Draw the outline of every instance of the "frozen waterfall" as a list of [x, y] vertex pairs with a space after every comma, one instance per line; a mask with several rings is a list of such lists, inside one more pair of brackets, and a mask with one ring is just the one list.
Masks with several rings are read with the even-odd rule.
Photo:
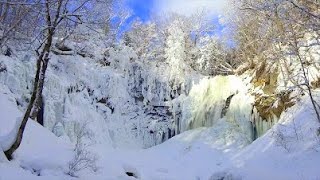
[[249, 94], [249, 88], [240, 77], [234, 76], [218, 76], [211, 78], [204, 78], [197, 84], [193, 85], [188, 96], [180, 96], [173, 104], [173, 110], [175, 115], [176, 128], [176, 132], [180, 133], [184, 131], [201, 127], [214, 127], [222, 122], [226, 124], [228, 128], [234, 128], [233, 130], [243, 135], [249, 141], [251, 141], [262, 135], [268, 129], [272, 126], [272, 124], [262, 121], [254, 107], [254, 96]]

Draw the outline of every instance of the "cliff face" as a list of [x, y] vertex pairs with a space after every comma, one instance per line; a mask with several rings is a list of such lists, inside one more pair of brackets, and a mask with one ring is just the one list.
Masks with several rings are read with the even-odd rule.
[[[225, 128], [220, 129], [221, 132], [230, 130], [243, 139], [243, 144], [247, 144], [261, 136], [277, 122], [283, 112], [294, 105], [304, 92], [295, 84], [300, 81], [299, 76], [289, 76], [300, 72], [298, 60], [287, 56], [286, 62], [281, 59], [275, 63], [271, 61], [257, 61], [254, 68], [244, 68], [239, 75], [209, 77], [201, 75], [190, 68], [186, 64], [182, 65], [175, 62], [148, 61], [139, 59], [135, 51], [131, 48], [120, 44], [106, 48], [97, 39], [95, 44], [87, 42], [87, 46], [93, 46], [80, 54], [70, 48], [71, 54], [52, 53], [45, 84], [41, 118], [45, 127], [59, 136], [66, 136], [73, 142], [75, 128], [83, 123], [89, 123], [91, 128], [95, 133], [99, 142], [115, 147], [131, 147], [144, 148], [153, 146], [161, 143], [172, 137], [185, 131], [201, 127], [214, 127], [217, 122], [224, 122]], [[35, 70], [35, 56], [31, 53], [26, 51], [9, 56], [2, 55], [0, 59], [0, 83], [8, 88], [14, 94], [17, 106], [24, 111], [31, 94], [33, 77]], [[318, 64], [309, 64], [309, 76], [312, 87], [316, 88], [319, 80]], [[288, 66], [282, 66], [284, 62]]]
[[[191, 72], [182, 79], [176, 79], [162, 71], [163, 65], [156, 66], [152, 63], [145, 65], [129, 60], [133, 57], [125, 53], [121, 63], [127, 60], [127, 65], [122, 65], [110, 57], [110, 66], [102, 66], [93, 59], [79, 56], [52, 55], [45, 85], [43, 100], [43, 125], [58, 136], [64, 136], [74, 140], [76, 127], [83, 123], [89, 123], [90, 128], [95, 132], [97, 141], [115, 147], [149, 147], [160, 143], [184, 131], [200, 127], [210, 127], [222, 119], [228, 127], [226, 128], [236, 133], [238, 130], [245, 134], [244, 138], [247, 143], [251, 142], [253, 135], [252, 128], [254, 127], [253, 112], [254, 97], [249, 92], [251, 85], [249, 81], [245, 82], [245, 78], [233, 76], [204, 77]], [[1, 84], [8, 87], [15, 97], [17, 105], [23, 112], [30, 97], [34, 71], [34, 59], [33, 55], [18, 57], [1, 57], [1, 63], [6, 66], [6, 70], [0, 73]]]

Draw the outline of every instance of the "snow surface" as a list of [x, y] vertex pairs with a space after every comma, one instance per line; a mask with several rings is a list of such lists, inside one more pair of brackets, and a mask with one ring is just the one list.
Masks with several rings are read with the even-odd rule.
[[[12, 144], [12, 143], [15, 139], [15, 136], [17, 133], [18, 128], [21, 122], [21, 118], [20, 116], [21, 114], [19, 110], [17, 110], [14, 98], [9, 96], [11, 98], [7, 99], [3, 96], [0, 96], [0, 105], [3, 113], [1, 113], [1, 119], [0, 123], [6, 125], [0, 126], [0, 150], [8, 150]], [[6, 87], [1, 86], [0, 91], [1, 94], [7, 94], [11, 93], [6, 89]]]

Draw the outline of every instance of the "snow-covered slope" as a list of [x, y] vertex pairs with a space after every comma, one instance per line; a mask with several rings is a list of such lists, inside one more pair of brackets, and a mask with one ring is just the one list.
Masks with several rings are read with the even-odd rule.
[[[21, 122], [21, 114], [19, 110], [17, 108], [15, 103], [15, 99], [11, 96], [7, 95], [10, 93], [8, 89], [0, 84], [0, 89], [1, 97], [0, 95], [1, 115], [1, 119], [0, 123], [2, 124], [0, 128], [0, 151], [9, 149], [15, 139], [15, 134], [17, 133], [19, 125]], [[2, 157], [1, 151], [0, 156], [1, 157]], [[3, 161], [2, 158], [0, 158], [1, 161]]]
[[[14, 155], [14, 161], [8, 162], [1, 150], [0, 157], [0, 179], [10, 179], [15, 180], [22, 179], [59, 179], [64, 176], [68, 178], [71, 178], [63, 174], [66, 170], [68, 161], [72, 159], [73, 146], [69, 143], [57, 137], [52, 133], [37, 123], [32, 120], [29, 120], [24, 133], [23, 140], [20, 147]], [[22, 113], [18, 110], [12, 93], [5, 87], [1, 85], [0, 92], [0, 101], [1, 107], [0, 112], [1, 116], [0, 120], [1, 128], [1, 146], [12, 143], [12, 139], [14, 139], [16, 134], [9, 132], [14, 132], [16, 127], [15, 125], [17, 118], [21, 119]], [[52, 175], [58, 175], [61, 177], [54, 176]], [[7, 147], [3, 147], [3, 149], [7, 149]]]
[[[320, 163], [320, 152], [319, 123], [317, 119], [315, 118], [313, 109], [309, 98], [305, 96], [293, 107], [289, 109], [282, 115], [278, 123], [262, 137], [257, 140], [235, 155], [232, 160], [237, 168], [236, 172], [242, 174], [243, 179], [311, 179], [315, 180], [320, 178], [320, 172], [316, 165]], [[320, 92], [314, 92], [319, 102]]]

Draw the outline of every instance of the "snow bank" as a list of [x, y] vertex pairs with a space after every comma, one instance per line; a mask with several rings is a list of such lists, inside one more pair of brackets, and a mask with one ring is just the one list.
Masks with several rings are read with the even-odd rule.
[[[15, 139], [17, 130], [20, 124], [22, 113], [16, 106], [16, 101], [13, 95], [9, 90], [2, 86], [0, 87], [0, 106], [1, 104], [0, 112], [1, 116], [0, 121], [1, 124], [0, 129], [0, 146], [2, 147], [0, 155], [0, 179], [22, 179], [35, 179], [39, 175], [44, 175], [48, 170], [50, 175], [44, 179], [60, 179], [66, 169], [67, 162], [71, 159], [73, 153], [71, 144], [60, 139], [37, 123], [32, 120], [29, 120], [26, 127], [21, 145], [14, 154], [14, 161], [8, 162], [2, 151], [8, 149]], [[55, 177], [51, 174], [59, 175], [61, 177]]]
[[[237, 168], [236, 172], [242, 174], [243, 179], [319, 179], [320, 175], [319, 169], [316, 167], [320, 162], [320, 142], [317, 133], [319, 126], [320, 126], [314, 115], [310, 100], [306, 95], [305, 97], [281, 116], [278, 124], [277, 124], [263, 136], [248, 146], [242, 151], [235, 155], [232, 160]], [[320, 93], [319, 92], [314, 95], [319, 97]]]
[[12, 95], [7, 88], [1, 85], [0, 86], [0, 108], [1, 106], [0, 112], [1, 116], [0, 121], [1, 126], [0, 127], [0, 149], [4, 150], [5, 151], [9, 149], [14, 141], [16, 137], [19, 127], [21, 120], [22, 113], [16, 108], [16, 102]]

